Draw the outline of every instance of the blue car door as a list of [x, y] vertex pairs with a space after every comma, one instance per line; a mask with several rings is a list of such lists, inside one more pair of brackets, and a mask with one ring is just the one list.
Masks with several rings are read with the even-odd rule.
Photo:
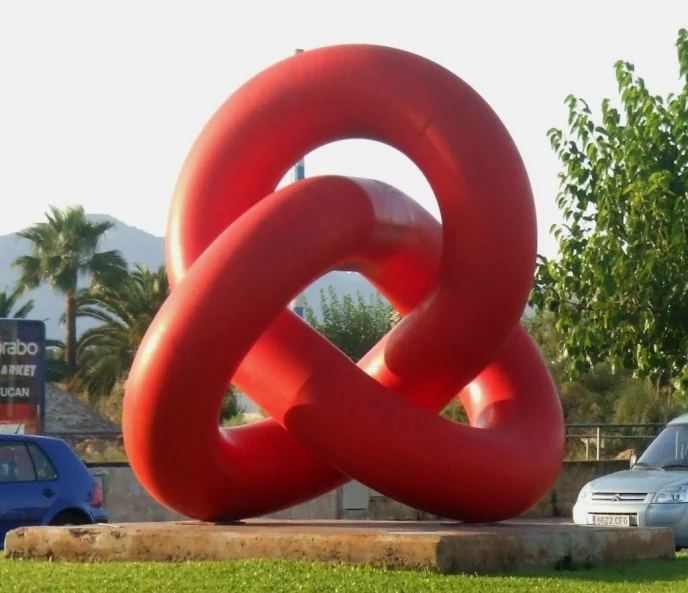
[[37, 481], [33, 463], [26, 446], [22, 443], [17, 441], [13, 442], [0, 440], [0, 541], [4, 541], [4, 537], [7, 532], [21, 526], [40, 525], [44, 516], [51, 504], [51, 498], [45, 491], [45, 484]]

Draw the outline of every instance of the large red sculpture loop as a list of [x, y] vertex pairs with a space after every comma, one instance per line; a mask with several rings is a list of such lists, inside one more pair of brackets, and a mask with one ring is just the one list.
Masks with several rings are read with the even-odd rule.
[[[184, 515], [206, 520], [237, 519], [269, 513], [308, 500], [354, 478], [395, 499], [437, 515], [461, 520], [494, 521], [519, 515], [545, 495], [558, 474], [563, 456], [564, 430], [558, 395], [537, 349], [519, 323], [532, 282], [536, 253], [536, 228], [533, 199], [522, 161], [504, 126], [477, 93], [450, 72], [418, 56], [388, 48], [355, 45], [326, 48], [300, 54], [265, 70], [232, 95], [206, 126], [185, 163], [173, 201], [167, 237], [168, 272], [174, 289], [144, 339], [129, 377], [124, 405], [123, 434], [132, 469], [153, 498]], [[405, 318], [356, 365], [285, 307], [290, 300], [319, 276], [331, 269], [358, 270], [380, 289]], [[293, 163], [320, 145], [345, 138], [368, 138], [386, 143], [405, 153], [427, 177], [439, 203], [443, 225], [398, 190], [376, 181], [329, 176], [307, 179], [274, 191]], [[271, 414], [271, 419], [231, 429], [218, 428], [219, 407], [231, 380]], [[451, 422], [437, 415], [459, 393], [471, 426]]]

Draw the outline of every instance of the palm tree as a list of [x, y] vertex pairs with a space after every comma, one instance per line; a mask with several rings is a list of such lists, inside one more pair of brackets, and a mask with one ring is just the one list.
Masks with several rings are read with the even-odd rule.
[[23, 291], [20, 286], [10, 292], [6, 289], [0, 293], [0, 318], [10, 318], [21, 319], [26, 318], [29, 313], [34, 309], [34, 300], [29, 300], [24, 303], [15, 310]]
[[168, 279], [164, 265], [153, 271], [138, 263], [116, 287], [98, 286], [81, 291], [77, 301], [77, 315], [91, 318], [102, 322], [99, 326], [86, 330], [79, 339], [78, 348], [79, 374], [91, 399], [97, 399], [108, 396], [116, 385], [125, 380], [144, 336], [170, 291]]
[[37, 223], [19, 232], [18, 236], [32, 242], [32, 254], [17, 257], [12, 264], [22, 270], [18, 286], [22, 291], [34, 289], [44, 282], [48, 282], [52, 288], [65, 296], [66, 302], [65, 317], [66, 321], [65, 360], [73, 370], [76, 366], [77, 337], [76, 332], [76, 304], [79, 280], [89, 275], [94, 286], [111, 285], [126, 274], [126, 263], [118, 250], [98, 252], [98, 247], [103, 235], [115, 225], [108, 221], [93, 222], [88, 220], [81, 206], [69, 207], [63, 211], [51, 206], [44, 222]]

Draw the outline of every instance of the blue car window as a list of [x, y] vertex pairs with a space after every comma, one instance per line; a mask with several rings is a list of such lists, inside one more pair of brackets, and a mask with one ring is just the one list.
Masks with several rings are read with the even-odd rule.
[[58, 476], [56, 469], [52, 462], [42, 449], [37, 445], [33, 443], [29, 443], [27, 446], [33, 462], [37, 481], [49, 481], [56, 480]]
[[0, 443], [0, 482], [24, 482], [35, 481], [36, 478], [33, 463], [27, 449], [23, 444], [5, 443]]

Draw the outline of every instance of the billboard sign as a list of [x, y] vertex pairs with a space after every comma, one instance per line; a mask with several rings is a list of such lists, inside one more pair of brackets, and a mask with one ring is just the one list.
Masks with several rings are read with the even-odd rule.
[[0, 432], [11, 432], [37, 434], [43, 433], [46, 374], [45, 324], [41, 321], [36, 320], [0, 318]]

